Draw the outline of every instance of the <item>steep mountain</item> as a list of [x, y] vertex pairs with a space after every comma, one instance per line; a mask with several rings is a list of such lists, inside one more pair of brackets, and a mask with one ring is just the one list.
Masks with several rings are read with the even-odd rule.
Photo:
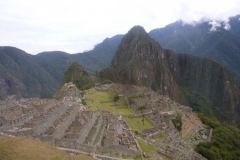
[[112, 59], [118, 47], [123, 36], [124, 35], [117, 35], [111, 38], [106, 38], [103, 42], [96, 45], [93, 50], [91, 50], [87, 52], [75, 54], [71, 55], [74, 60], [81, 64], [85, 68], [87, 72], [92, 73], [93, 73], [98, 70], [100, 70], [110, 65]]
[[76, 85], [77, 88], [81, 90], [85, 90], [90, 88], [94, 86], [94, 82], [93, 80], [83, 68], [81, 65], [76, 62], [73, 62], [68, 68], [64, 74], [63, 81], [62, 80], [62, 85], [66, 83], [71, 82]]
[[224, 22], [218, 22], [207, 20], [203, 20], [199, 22], [195, 22], [194, 24], [185, 24], [184, 22], [180, 21], [170, 24], [163, 28], [155, 29], [149, 32], [149, 35], [160, 43], [164, 48], [168, 48], [173, 50], [179, 53], [188, 53], [204, 57], [209, 58], [222, 64], [228, 68], [239, 80], [240, 78], [240, 62], [240, 26], [240, 15], [230, 18], [228, 23]]
[[58, 51], [48, 52], [43, 52], [36, 55], [31, 55], [19, 49], [12, 47], [0, 47], [0, 99], [4, 99], [8, 95], [16, 95], [19, 97], [35, 97], [48, 98], [52, 97], [59, 88], [63, 78], [65, 72], [72, 62], [77, 62], [81, 64], [90, 74], [97, 70], [101, 70], [109, 65], [114, 54], [123, 36], [121, 35], [117, 35], [111, 38], [107, 38], [101, 43], [95, 46], [93, 50], [87, 52], [75, 54], [69, 54], [65, 52]]
[[33, 57], [37, 63], [39, 65], [52, 75], [58, 83], [59, 85], [62, 81], [62, 80], [64, 73], [69, 66], [70, 64], [74, 62], [74, 60], [71, 56], [71, 55], [65, 52], [57, 51], [54, 51], [50, 52], [43, 52], [33, 56]]
[[91, 74], [98, 70], [100, 70], [110, 65], [110, 63], [112, 59], [123, 36], [124, 35], [117, 35], [111, 38], [107, 38], [101, 43], [95, 46], [94, 49], [83, 53], [71, 54], [66, 53], [64, 52], [56, 51], [48, 52], [44, 52], [37, 54], [34, 58], [41, 67], [42, 67], [52, 75], [53, 75], [59, 84], [63, 81], [62, 80], [64, 73], [70, 64], [74, 62], [77, 62], [83, 65], [84, 69]]
[[[112, 75], [117, 74], [119, 81], [123, 83], [132, 84], [140, 86], [145, 86], [154, 90], [161, 94], [167, 95], [172, 99], [176, 101], [190, 106], [196, 110], [204, 113], [208, 115], [215, 116], [221, 120], [225, 121], [230, 124], [240, 124], [240, 119], [239, 115], [240, 111], [240, 106], [239, 102], [240, 98], [240, 84], [229, 71], [227, 71], [225, 67], [211, 60], [186, 54], [176, 54], [173, 50], [164, 49], [153, 39], [147, 34], [143, 28], [139, 26], [135, 26], [124, 36], [112, 61], [111, 69], [105, 69], [98, 74], [101, 75], [105, 75], [101, 72], [110, 71]], [[109, 79], [115, 81], [117, 79]]]
[[173, 81], [173, 77], [170, 71], [166, 69], [168, 65], [164, 59], [164, 50], [158, 43], [148, 36], [147, 32], [143, 28], [139, 26], [135, 26], [126, 34], [122, 40], [116, 53], [112, 61], [112, 67], [115, 69], [123, 83], [132, 84], [140, 86], [145, 86], [151, 88], [155, 90], [159, 90], [160, 94], [164, 94], [169, 95], [174, 99], [178, 101], [181, 101], [179, 90], [177, 84]]
[[23, 51], [13, 47], [0, 47], [0, 87], [1, 85], [0, 92], [0, 99], [4, 98], [8, 95], [16, 95], [19, 97], [50, 97], [56, 92], [58, 84], [47, 71], [37, 65], [36, 61], [34, 60], [32, 56]]

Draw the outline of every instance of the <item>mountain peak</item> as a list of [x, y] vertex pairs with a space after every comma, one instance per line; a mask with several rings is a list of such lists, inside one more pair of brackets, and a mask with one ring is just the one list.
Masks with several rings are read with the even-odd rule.
[[147, 34], [147, 32], [145, 30], [142, 26], [137, 25], [133, 27], [129, 30], [128, 34], [129, 33], [136, 34]]
[[63, 81], [62, 80], [62, 85], [64, 85], [66, 83], [71, 82], [76, 85], [77, 88], [81, 90], [89, 89], [90, 88], [94, 86], [94, 83], [90, 76], [88, 74], [80, 64], [76, 62], [73, 62], [68, 68], [64, 74]]

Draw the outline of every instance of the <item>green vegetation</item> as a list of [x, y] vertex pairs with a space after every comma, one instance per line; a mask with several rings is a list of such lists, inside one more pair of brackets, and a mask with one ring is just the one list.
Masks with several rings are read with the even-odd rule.
[[99, 131], [95, 140], [94, 144], [97, 144], [99, 142], [102, 131], [105, 125], [103, 122]]
[[[126, 103], [127, 102], [123, 103], [122, 102], [123, 99], [119, 98], [120, 99], [115, 102], [114, 103], [113, 98], [111, 94], [112, 90], [107, 93], [105, 92], [96, 92], [86, 93], [85, 97], [86, 97], [85, 99], [88, 106], [89, 107], [94, 110], [98, 109], [95, 107], [98, 107], [107, 110], [116, 114], [125, 115], [131, 115], [134, 113], [127, 107]], [[122, 104], [120, 108], [118, 105], [120, 103]], [[125, 107], [124, 105], [125, 103]]]
[[168, 160], [169, 158], [166, 157], [166, 156], [159, 154], [156, 152], [157, 148], [156, 146], [152, 145], [147, 143], [141, 139], [137, 138], [137, 140], [143, 152], [145, 152], [148, 157], [148, 159], [161, 159], [159, 158]]
[[88, 135], [85, 140], [84, 143], [87, 144], [91, 142], [92, 138], [94, 135], [96, 131], [96, 127], [92, 127], [89, 133], [88, 134]]
[[85, 99], [82, 99], [82, 104], [85, 105], [87, 104]]
[[157, 149], [157, 147], [153, 145], [151, 145], [145, 142], [141, 139], [137, 138], [137, 140], [143, 152], [144, 152], [148, 155], [150, 155], [157, 152], [155, 152]]
[[178, 131], [181, 131], [182, 127], [182, 119], [181, 115], [178, 115], [176, 118], [172, 119], [172, 122], [175, 127]]
[[118, 101], [120, 97], [116, 94], [115, 96], [114, 94], [113, 101], [116, 102]]
[[141, 106], [136, 109], [141, 112], [142, 116], [142, 122], [144, 126], [144, 120], [145, 114], [144, 116], [143, 111], [147, 109], [145, 106]]
[[69, 82], [73, 82], [79, 90], [86, 90], [94, 86], [95, 82], [93, 80], [88, 74], [82, 67], [81, 65], [76, 62], [72, 64], [71, 64], [66, 71], [64, 75], [62, 85]]
[[59, 100], [63, 99], [63, 97], [64, 97], [66, 93], [67, 87], [63, 86], [62, 86], [53, 97], [54, 99]]
[[140, 133], [144, 130], [154, 128], [153, 124], [146, 119], [145, 121], [145, 125], [142, 125], [142, 118], [140, 117], [124, 117], [124, 118], [127, 123], [131, 128], [133, 131], [138, 131], [136, 132]]
[[74, 81], [73, 82], [76, 86], [77, 88], [81, 90], [85, 90], [93, 87], [95, 83], [94, 82], [90, 76], [84, 75]]
[[141, 156], [137, 156], [133, 159], [136, 160], [142, 160], [142, 157]]
[[195, 150], [202, 155], [210, 160], [238, 160], [240, 156], [240, 149], [239, 151], [240, 145], [240, 131], [236, 128], [232, 126], [228, 126], [224, 124], [221, 123], [215, 119], [212, 119], [207, 117], [202, 114], [198, 114], [203, 123], [209, 127], [209, 128], [213, 128], [213, 134], [211, 142], [203, 142], [198, 145]]
[[154, 138], [154, 140], [158, 141], [159, 140], [163, 140], [167, 138], [166, 136], [161, 135], [159, 136]]
[[0, 92], [0, 99], [4, 98], [8, 95], [16, 95], [19, 97], [26, 97], [24, 98], [32, 97], [47, 98], [51, 98], [55, 93], [58, 89], [59, 85], [55, 79], [44, 69], [38, 65], [32, 55], [30, 55], [23, 51], [19, 49], [12, 47], [0, 47], [0, 78], [5, 81], [0, 82], [6, 87], [6, 92]]
[[[195, 55], [209, 58], [224, 65], [240, 80], [240, 70], [239, 72], [240, 65], [239, 61], [240, 57], [239, 53], [240, 49], [240, 45], [239, 36], [240, 36], [238, 16], [230, 18], [229, 24], [234, 27], [229, 32], [223, 29], [219, 29], [218, 32], [212, 32], [208, 35], [210, 27], [207, 21], [195, 26], [187, 25], [182, 26], [181, 22], [178, 21], [166, 26], [166, 27], [160, 29], [156, 29], [149, 32], [149, 35], [161, 44], [164, 48], [168, 48], [173, 50], [178, 53], [187, 53]], [[171, 36], [173, 33], [177, 33], [177, 36]]]
[[115, 81], [113, 82], [118, 82], [119, 80], [119, 78], [115, 70], [111, 67], [108, 67], [104, 69], [99, 72], [95, 72], [96, 77], [101, 81], [102, 81], [102, 83], [110, 82]]

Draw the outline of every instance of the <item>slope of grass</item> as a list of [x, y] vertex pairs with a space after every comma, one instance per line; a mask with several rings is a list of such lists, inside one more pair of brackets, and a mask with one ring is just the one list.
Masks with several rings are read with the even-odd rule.
[[146, 118], [144, 121], [144, 126], [142, 122], [142, 117], [135, 117], [131, 118], [127, 117], [124, 117], [125, 120], [132, 130], [135, 131], [142, 132], [144, 130], [154, 128], [154, 127]]
[[156, 146], [149, 144], [138, 138], [137, 139], [137, 140], [143, 152], [145, 152], [149, 159], [163, 159], [168, 160], [169, 158], [163, 155], [159, 154], [156, 152], [157, 148]]
[[[97, 107], [100, 108], [107, 110], [116, 114], [125, 115], [131, 115], [134, 113], [126, 106], [126, 102], [121, 98], [117, 102], [113, 102], [111, 95], [105, 92], [93, 92], [89, 93], [89, 91], [85, 96], [86, 102], [89, 108], [93, 109], [91, 110], [96, 110]], [[121, 107], [120, 107], [115, 104], [121, 104]]]
[[9, 137], [1, 135], [0, 136], [0, 159], [3, 160], [31, 160], [35, 159], [42, 160], [87, 160], [93, 160], [94, 159], [90, 157], [85, 155], [81, 155], [75, 156], [77, 155], [71, 155], [63, 151], [61, 151], [49, 145], [34, 139], [35, 138], [27, 137]]

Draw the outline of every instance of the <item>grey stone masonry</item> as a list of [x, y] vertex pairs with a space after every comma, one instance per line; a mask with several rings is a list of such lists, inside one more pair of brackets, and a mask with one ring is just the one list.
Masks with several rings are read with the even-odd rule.
[[46, 129], [47, 129], [54, 124], [55, 120], [56, 120], [62, 116], [60, 115], [63, 115], [65, 113], [69, 106], [67, 104], [63, 104], [63, 105], [54, 111], [54, 113], [48, 115], [43, 119], [41, 123], [34, 128], [34, 135], [37, 137], [43, 134], [44, 132], [45, 134]]
[[97, 136], [99, 131], [101, 127], [103, 122], [102, 115], [101, 115], [98, 120], [98, 123], [96, 127], [97, 127], [96, 131], [92, 138], [91, 143], [91, 145], [93, 145]]
[[75, 108], [71, 111], [70, 116], [66, 117], [66, 119], [61, 123], [60, 124], [56, 129], [55, 133], [54, 134], [54, 138], [59, 139], [61, 139], [65, 134], [65, 132], [69, 127], [72, 122], [75, 121], [76, 118], [78, 114], [79, 107], [74, 105], [73, 107]]
[[55, 103], [56, 103], [54, 99], [52, 99], [48, 101], [41, 104], [42, 103], [34, 105], [35, 108], [40, 112], [46, 112], [51, 108], [53, 107]]
[[112, 145], [110, 146], [104, 146], [106, 147], [101, 146], [97, 146], [97, 149], [102, 152], [110, 152], [119, 153], [123, 155], [135, 157], [141, 155], [141, 152], [135, 150], [124, 148], [123, 146], [117, 145]]
[[80, 133], [80, 137], [77, 141], [78, 143], [83, 144], [90, 131], [94, 124], [97, 118], [97, 117], [94, 113], [92, 117], [93, 118], [90, 118], [88, 122], [84, 127], [82, 131]]

